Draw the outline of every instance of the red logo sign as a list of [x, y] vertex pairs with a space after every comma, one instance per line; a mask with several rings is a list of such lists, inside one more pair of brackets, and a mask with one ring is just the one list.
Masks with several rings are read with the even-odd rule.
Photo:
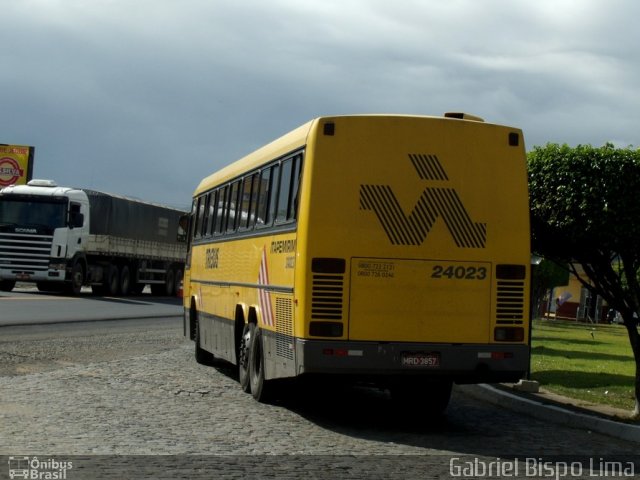
[[8, 186], [12, 185], [16, 183], [18, 179], [24, 175], [24, 170], [20, 168], [20, 166], [17, 161], [12, 158], [6, 157], [0, 159], [0, 187]]

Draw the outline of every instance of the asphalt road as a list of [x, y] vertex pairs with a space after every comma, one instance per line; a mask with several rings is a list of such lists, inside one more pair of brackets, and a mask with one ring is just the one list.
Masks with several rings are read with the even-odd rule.
[[156, 297], [144, 293], [140, 296], [130, 297], [103, 297], [93, 296], [87, 288], [78, 296], [67, 296], [60, 294], [40, 293], [33, 287], [15, 288], [12, 292], [0, 292], [0, 326], [34, 324], [121, 319], [173, 317], [182, 315], [181, 299], [166, 297]]

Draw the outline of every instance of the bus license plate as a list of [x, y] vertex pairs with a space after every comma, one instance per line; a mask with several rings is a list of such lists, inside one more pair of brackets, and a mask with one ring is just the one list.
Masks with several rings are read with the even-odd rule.
[[401, 357], [402, 361], [402, 366], [410, 367], [429, 368], [435, 368], [440, 367], [440, 354], [436, 352], [425, 353], [421, 352], [403, 352]]

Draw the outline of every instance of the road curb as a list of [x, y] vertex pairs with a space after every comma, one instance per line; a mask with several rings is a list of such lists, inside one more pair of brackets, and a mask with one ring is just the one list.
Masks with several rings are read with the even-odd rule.
[[474, 398], [530, 416], [540, 420], [576, 428], [586, 429], [620, 439], [636, 442], [640, 444], [640, 425], [633, 425], [606, 419], [598, 416], [573, 411], [563, 407], [534, 400], [510, 393], [486, 384], [478, 385], [463, 385], [457, 387], [461, 392]]

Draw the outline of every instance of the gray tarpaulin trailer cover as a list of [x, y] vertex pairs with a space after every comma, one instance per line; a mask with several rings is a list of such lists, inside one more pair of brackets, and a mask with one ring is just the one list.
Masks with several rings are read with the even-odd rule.
[[96, 235], [108, 235], [139, 240], [171, 243], [175, 243], [177, 238], [179, 217], [186, 212], [175, 209], [124, 197], [91, 190], [83, 189], [88, 197], [90, 205], [90, 233]]

